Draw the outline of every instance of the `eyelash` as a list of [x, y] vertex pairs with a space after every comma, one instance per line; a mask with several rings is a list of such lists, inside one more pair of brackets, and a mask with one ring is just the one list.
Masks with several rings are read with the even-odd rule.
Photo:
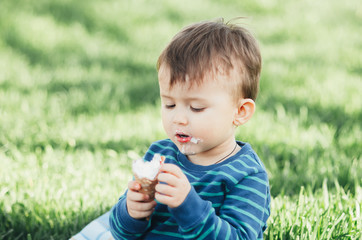
[[194, 108], [190, 106], [190, 109], [194, 112], [201, 112], [206, 108]]
[[[195, 108], [191, 106], [190, 107], [191, 111], [196, 112], [201, 112], [206, 108]], [[172, 109], [177, 105], [173, 104], [171, 105], [165, 105], [165, 108], [168, 109]]]
[[173, 105], [165, 105], [166, 109], [171, 109], [175, 107], [175, 104], [171, 104]]

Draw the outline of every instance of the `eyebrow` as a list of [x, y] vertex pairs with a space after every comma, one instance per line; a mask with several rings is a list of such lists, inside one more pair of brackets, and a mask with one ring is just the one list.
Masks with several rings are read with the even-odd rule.
[[[207, 100], [202, 98], [196, 97], [192, 97], [188, 98], [185, 98], [186, 100], [191, 101], [205, 101]], [[164, 98], [173, 99], [173, 97], [167, 95], [161, 94], [160, 96]]]
[[160, 94], [161, 97], [170, 98], [172, 97], [169, 96], [164, 94]]

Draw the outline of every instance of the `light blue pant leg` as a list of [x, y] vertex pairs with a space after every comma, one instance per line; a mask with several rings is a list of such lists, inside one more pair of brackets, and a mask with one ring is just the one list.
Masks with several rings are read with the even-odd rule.
[[110, 212], [107, 212], [94, 220], [91, 222], [86, 226], [77, 234], [71, 238], [69, 239], [72, 240], [114, 240], [110, 232], [109, 219]]

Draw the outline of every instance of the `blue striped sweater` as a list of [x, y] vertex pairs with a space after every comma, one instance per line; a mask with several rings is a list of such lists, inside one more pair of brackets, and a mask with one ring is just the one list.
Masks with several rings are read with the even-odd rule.
[[170, 208], [165, 205], [158, 203], [151, 217], [150, 221], [133, 219], [127, 212], [126, 201], [126, 192], [111, 211], [110, 219], [111, 232], [115, 239], [155, 239], [159, 240], [186, 239], [263, 239], [263, 233], [266, 228], [266, 222], [270, 214], [270, 194], [267, 174], [264, 166], [249, 144], [237, 141], [241, 149], [237, 154], [218, 164], [207, 166], [196, 165], [191, 162], [182, 154], [171, 140], [167, 139], [153, 143], [145, 155], [145, 160], [150, 161], [156, 152], [166, 157], [166, 162], [178, 165], [187, 177], [192, 187], [190, 192], [183, 203], [178, 208]]

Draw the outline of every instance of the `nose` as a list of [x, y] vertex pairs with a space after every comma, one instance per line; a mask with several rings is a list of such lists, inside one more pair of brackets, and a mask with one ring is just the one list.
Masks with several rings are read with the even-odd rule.
[[175, 113], [173, 119], [173, 123], [176, 124], [183, 125], [187, 125], [188, 123], [188, 118], [186, 113], [184, 113], [186, 112], [181, 110], [183, 109], [178, 109], [174, 111], [176, 112]]

